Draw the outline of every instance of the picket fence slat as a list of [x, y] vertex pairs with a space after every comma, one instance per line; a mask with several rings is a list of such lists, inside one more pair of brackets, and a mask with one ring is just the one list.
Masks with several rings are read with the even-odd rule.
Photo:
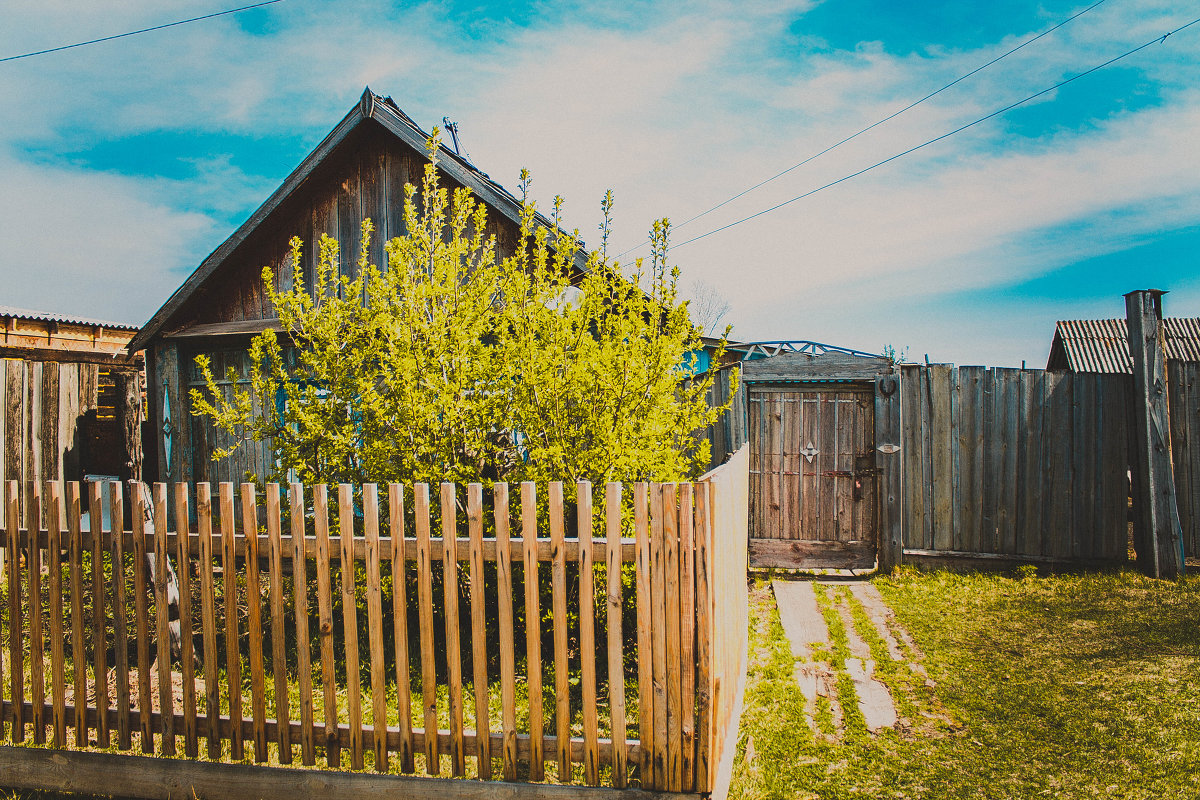
[[457, 536], [457, 514], [455, 484], [443, 482], [440, 487], [440, 515], [442, 526], [445, 648], [448, 676], [449, 716], [451, 736], [451, 771], [454, 776], [463, 776], [466, 772], [462, 683], [462, 670], [459, 605], [459, 582], [456, 552]]
[[695, 737], [694, 732], [695, 716], [695, 684], [696, 676], [694, 654], [696, 611], [696, 591], [694, 569], [695, 537], [694, 489], [692, 484], [686, 483], [679, 486], [679, 532], [680, 608], [679, 612], [680, 636], [680, 649], [679, 653], [681, 704], [681, 791], [691, 791], [695, 782]]
[[[196, 486], [197, 525], [200, 538], [199, 574], [201, 587], [201, 600], [203, 663], [205, 690], [205, 710], [207, 718], [215, 718], [219, 713], [219, 688], [217, 668], [217, 647], [214, 557], [212, 542], [212, 498], [209, 484], [203, 483]], [[209, 758], [219, 758], [222, 747], [215, 729], [209, 728], [206, 737], [206, 751]]]
[[[420, 655], [422, 674], [422, 698], [424, 730], [437, 730], [437, 706], [434, 639], [432, 569], [433, 553], [431, 539], [430, 500], [428, 484], [417, 484], [414, 488], [415, 521], [417, 544], [418, 593], [420, 640]], [[438, 738], [433, 736], [424, 738], [424, 752], [427, 774], [440, 775], [440, 750]]]
[[225, 615], [224, 621], [225, 631], [227, 699], [230, 717], [234, 722], [230, 744], [232, 759], [241, 761], [244, 752], [241, 663], [239, 648], [238, 574], [235, 545], [236, 531], [233, 484], [228, 482], [222, 482], [219, 487], [220, 521], [223, 547], [221, 564], [222, 576], [222, 591]]
[[[180, 659], [184, 724], [184, 752], [187, 757], [194, 758], [198, 755], [198, 741], [196, 691], [194, 669], [194, 650], [192, 604], [191, 557], [185, 537], [177, 537], [176, 560], [176, 570], [180, 578], [178, 588], [179, 593]], [[180, 525], [186, 525], [189, 518], [188, 485], [180, 483], [175, 485], [175, 517]]]
[[86, 742], [88, 735], [85, 713], [87, 702], [80, 702], [78, 698], [87, 698], [87, 661], [85, 651], [83, 615], [83, 555], [81, 486], [73, 480], [66, 485], [66, 505], [69, 536], [70, 604], [70, 631], [72, 675], [72, 694], [76, 709], [73, 720], [75, 742]]
[[655, 768], [653, 755], [655, 742], [653, 719], [654, 715], [652, 626], [652, 616], [650, 588], [651, 584], [651, 559], [648, 516], [649, 491], [647, 483], [638, 482], [634, 489], [634, 522], [637, 545], [636, 580], [637, 657], [639, 716], [638, 732], [642, 750], [640, 768], [643, 785], [648, 788], [655, 787]]
[[293, 585], [298, 688], [301, 720], [300, 740], [301, 750], [301, 763], [306, 766], [315, 765], [315, 743], [311, 653], [309, 633], [308, 578], [306, 540], [304, 534], [304, 490], [302, 485], [293, 483], [289, 488], [289, 496], [292, 551], [291, 558]]
[[[42, 557], [41, 548], [37, 543], [28, 548], [29, 644], [30, 678], [30, 694], [32, 703], [33, 739], [35, 744], [45, 744], [46, 739], [45, 722], [44, 649], [44, 631], [42, 613]], [[30, 482], [27, 502], [27, 528], [31, 531], [41, 530], [41, 491], [37, 484]]]
[[266, 489], [266, 525], [269, 541], [269, 592], [270, 604], [273, 682], [276, 718], [280, 723], [277, 740], [279, 761], [283, 764], [292, 764], [292, 753], [290, 737], [290, 724], [291, 714], [286, 665], [285, 618], [285, 595], [282, 573], [283, 554], [281, 524], [281, 504], [280, 487], [278, 483], [268, 483]]
[[372, 701], [372, 739], [374, 766], [377, 772], [388, 772], [389, 763], [386, 733], [387, 705], [384, 662], [381, 578], [379, 543], [379, 509], [377, 484], [366, 484], [363, 488], [362, 506], [363, 510], [364, 534], [367, 550], [366, 564], [370, 685]]
[[154, 531], [153, 544], [154, 565], [153, 586], [155, 603], [156, 661], [157, 667], [159, 708], [161, 717], [162, 751], [167, 755], [175, 755], [174, 704], [174, 695], [171, 671], [170, 624], [167, 594], [167, 575], [166, 565], [169, 559], [169, 551], [167, 547], [166, 526], [167, 488], [164, 483], [156, 483], [153, 488]]
[[[95, 704], [98, 709], [108, 709], [110, 705], [107, 660], [107, 643], [103, 634], [106, 628], [105, 598], [107, 584], [104, 577], [104, 529], [103, 484], [97, 480], [88, 484], [89, 529], [91, 550], [92, 627], [93, 635], [100, 637], [93, 645], [94, 656], [93, 677]], [[100, 714], [96, 728], [98, 747], [105, 748], [110, 746], [110, 729], [107, 714]], [[10, 571], [10, 586], [16, 587], [15, 578]], [[114, 527], [121, 528], [120, 522]]]
[[670, 778], [668, 758], [670, 749], [668, 712], [667, 635], [666, 613], [667, 605], [666, 557], [664, 508], [665, 502], [662, 484], [651, 484], [650, 505], [651, 528], [650, 539], [650, 595], [651, 619], [653, 726], [654, 737], [653, 758], [653, 776], [655, 789], [668, 789]]
[[623, 651], [621, 559], [620, 545], [622, 533], [621, 526], [622, 487], [620, 483], [609, 482], [605, 490], [606, 552], [606, 611], [607, 659], [610, 716], [614, 746], [612, 770], [612, 780], [614, 788], [625, 788], [627, 756], [624, 744], [626, 740], [624, 655]]
[[599, 726], [596, 693], [594, 578], [592, 540], [593, 513], [592, 500], [592, 488], [590, 482], [582, 481], [577, 484], [577, 535], [579, 539], [579, 582], [580, 672], [583, 730], [585, 743], [584, 764], [584, 780], [588, 785], [599, 786]]
[[679, 545], [679, 525], [676, 486], [668, 483], [662, 489], [663, 526], [663, 564], [665, 572], [664, 610], [665, 644], [664, 657], [667, 706], [667, 772], [666, 789], [677, 792], [682, 790], [682, 704], [680, 664], [681, 643]]
[[569, 782], [571, 778], [571, 753], [568, 745], [571, 715], [570, 708], [568, 648], [568, 636], [566, 614], [566, 563], [564, 543], [565, 538], [563, 484], [557, 481], [549, 483], [548, 490], [550, 532], [553, 556], [551, 573], [552, 587], [552, 615], [555, 683], [555, 709], [556, 733], [558, 738], [557, 759], [558, 776], [560, 781]]
[[[153, 754], [155, 747], [155, 739], [152, 721], [153, 702], [151, 681], [150, 640], [150, 614], [147, 589], [150, 585], [147, 569], [146, 522], [150, 514], [145, 491], [134, 491], [131, 496], [134, 537], [133, 557], [134, 561], [134, 578], [133, 587], [136, 637], [137, 679], [138, 686], [137, 705], [139, 713], [139, 742], [142, 753]], [[237, 651], [236, 638], [232, 650]]]
[[64, 746], [66, 739], [65, 666], [62, 595], [62, 522], [60, 516], [61, 494], [57, 483], [47, 483], [45, 496], [46, 510], [46, 523], [49, 535], [49, 545], [47, 549], [47, 564], [49, 583], [48, 601], [50, 621], [51, 693], [52, 703], [52, 747], [59, 748]]
[[358, 635], [356, 591], [356, 573], [349, 548], [354, 524], [354, 500], [351, 486], [347, 484], [338, 484], [338, 519], [342, 558], [339, 574], [340, 578], [343, 630], [343, 643], [346, 677], [347, 712], [350, 732], [350, 760], [352, 770], [362, 770], [364, 765], [359, 646]]
[[476, 754], [479, 777], [486, 780], [492, 778], [492, 768], [489, 736], [490, 724], [488, 701], [487, 646], [485, 615], [483, 556], [482, 544], [483, 530], [483, 486], [478, 483], [470, 483], [467, 488], [468, 533], [470, 544], [470, 607], [472, 679], [474, 695], [474, 712], [476, 723]]
[[414, 771], [414, 747], [412, 733], [412, 718], [410, 688], [410, 667], [408, 634], [407, 573], [403, 556], [405, 541], [403, 485], [392, 483], [389, 487], [389, 508], [392, 554], [393, 622], [398, 713], [401, 738], [399, 749], [402, 772], [409, 773]]
[[516, 781], [518, 764], [517, 751], [515, 666], [515, 654], [513, 608], [514, 600], [511, 555], [508, 547], [510, 536], [510, 516], [508, 484], [499, 482], [493, 486], [495, 532], [498, 545], [497, 577], [498, 599], [497, 605], [499, 636], [501, 682], [501, 710], [503, 778], [507, 781]]
[[[118, 749], [129, 750], [132, 746], [132, 731], [128, 652], [128, 622], [126, 608], [127, 594], [124, 537], [115, 534], [111, 537], [113, 573], [114, 657], [116, 684]], [[124, 512], [123, 491], [120, 483], [115, 481], [110, 484], [110, 518], [114, 533], [123, 526]]]
[[19, 743], [24, 741], [24, 719], [22, 715], [24, 704], [24, 646], [22, 632], [22, 585], [20, 580], [18, 535], [20, 521], [19, 502], [19, 482], [11, 479], [6, 484], [5, 499], [6, 539], [6, 580], [8, 597], [10, 697], [12, 702], [11, 735], [13, 741]]
[[532, 482], [522, 482], [521, 487], [521, 508], [524, 573], [526, 650], [530, 740], [531, 747], [530, 766], [530, 779], [536, 781], [544, 780], [543, 684], [542, 677], [539, 561], [537, 547], [537, 511], [536, 488]]
[[317, 485], [314, 490], [314, 524], [316, 535], [316, 564], [318, 607], [318, 617], [323, 698], [324, 744], [328, 767], [339, 768], [341, 764], [340, 745], [337, 735], [338, 722], [334, 656], [332, 594], [330, 567], [330, 545], [328, 495], [326, 485]]

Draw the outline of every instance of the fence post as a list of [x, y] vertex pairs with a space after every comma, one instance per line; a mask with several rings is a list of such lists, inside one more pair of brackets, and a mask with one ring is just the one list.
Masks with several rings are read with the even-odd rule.
[[893, 369], [893, 374], [877, 377], [875, 387], [875, 462], [878, 466], [877, 502], [878, 510], [878, 570], [885, 573], [902, 564], [903, 552], [901, 517], [901, 473], [902, 457], [900, 453], [901, 420], [900, 397], [900, 376], [898, 370]]
[[1165, 350], [1163, 338], [1161, 297], [1165, 292], [1158, 290], [1139, 290], [1125, 294], [1129, 345], [1133, 366], [1133, 403], [1135, 419], [1135, 444], [1132, 454], [1132, 469], [1137, 477], [1134, 481], [1135, 529], [1140, 535], [1136, 538], [1146, 546], [1137, 555], [1139, 564], [1151, 576], [1170, 579], [1180, 576], [1184, 569], [1182, 534], [1176, 498], [1172, 462], [1166, 385]]

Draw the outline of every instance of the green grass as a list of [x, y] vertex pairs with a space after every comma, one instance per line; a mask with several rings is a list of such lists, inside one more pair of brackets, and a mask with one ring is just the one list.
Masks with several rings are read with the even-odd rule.
[[[852, 684], [838, 680], [839, 705], [852, 710], [837, 741], [814, 735], [802, 719], [803, 698], [792, 680], [793, 663], [768, 586], [759, 583], [752, 594], [751, 662], [732, 795], [741, 798], [1200, 798], [1200, 578], [1174, 583], [1154, 581], [1130, 572], [1038, 577], [1028, 569], [1020, 576], [902, 573], [875, 582], [922, 652], [933, 686], [904, 666], [890, 664], [883, 641], [869, 630], [863, 609], [847, 597], [856, 629], [872, 649], [878, 675], [895, 694], [902, 721], [896, 730], [872, 736], [856, 719]], [[845, 631], [832, 603], [845, 589], [818, 587], [823, 611], [831, 629], [830, 656], [836, 665], [845, 657]], [[818, 728], [828, 727], [827, 713], [818, 706]]]

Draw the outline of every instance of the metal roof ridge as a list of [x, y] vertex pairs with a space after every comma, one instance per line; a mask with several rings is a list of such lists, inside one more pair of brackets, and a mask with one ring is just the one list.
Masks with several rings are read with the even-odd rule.
[[0, 305], [0, 317], [8, 317], [21, 319], [50, 321], [62, 323], [89, 326], [98, 326], [115, 330], [139, 331], [139, 327], [133, 324], [110, 321], [59, 313], [20, 308], [11, 306]]

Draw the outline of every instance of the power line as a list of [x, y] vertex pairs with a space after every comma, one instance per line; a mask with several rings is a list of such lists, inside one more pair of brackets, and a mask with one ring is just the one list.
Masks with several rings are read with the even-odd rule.
[[[707, 215], [816, 159], [908, 111], [963, 81], [969, 78], [1055, 31], [1106, 2], [1107, 0], [1098, 1], [1040, 33], [1028, 39], [1002, 54], [966, 73], [910, 104], [789, 167], [755, 184], [673, 227], [678, 229]], [[617, 255], [619, 258], [645, 245], [647, 240]]]
[[1200, 17], [1193, 20], [1124, 53], [1086, 70], [1016, 102], [992, 112], [969, 123], [882, 160], [862, 169], [768, 208], [674, 245], [675, 249], [700, 240], [781, 208], [863, 174], [984, 122], [1119, 61], [1152, 45], [1165, 42], [1168, 37], [1200, 22]]
[[255, 4], [155, 26], [119, 34], [86, 41], [27, 53], [0, 58], [0, 63], [96, 44], [196, 22], [266, 6], [283, 1], [284, 0], [267, 0]]

